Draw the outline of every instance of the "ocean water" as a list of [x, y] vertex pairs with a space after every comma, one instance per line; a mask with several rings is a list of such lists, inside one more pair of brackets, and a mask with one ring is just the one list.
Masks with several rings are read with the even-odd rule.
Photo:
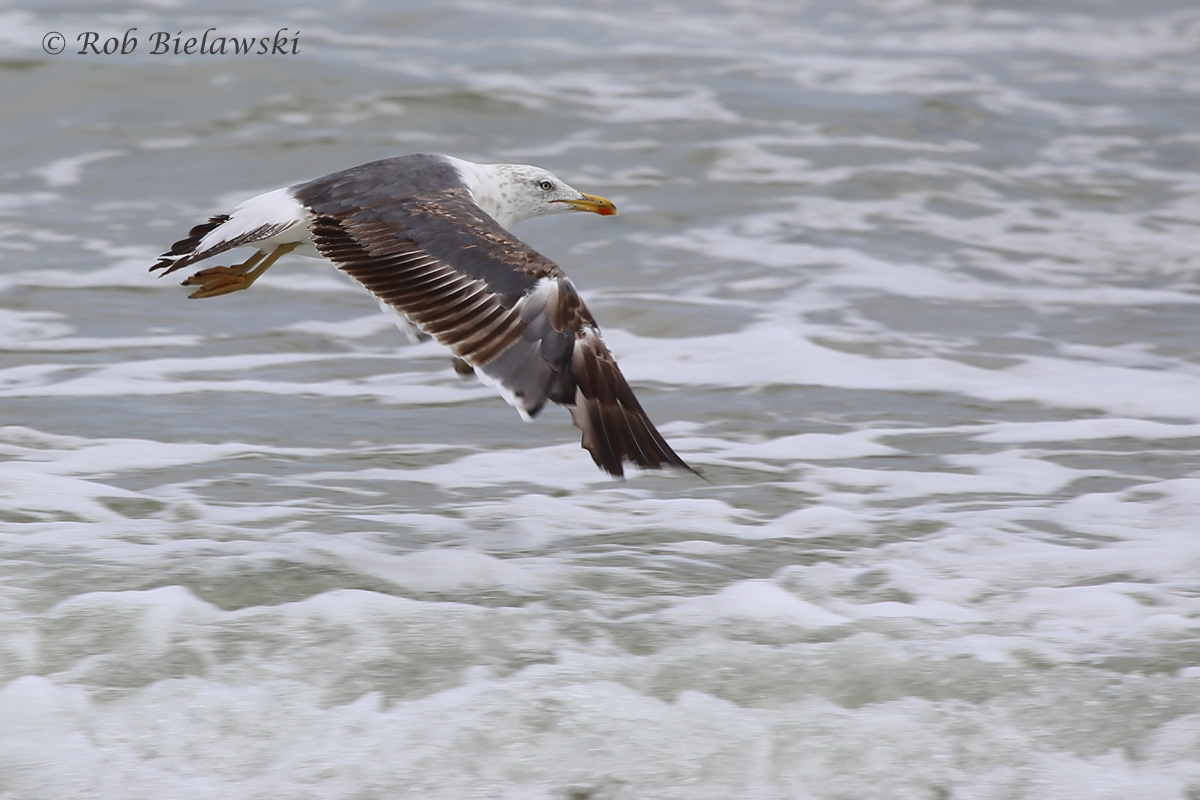
[[[7, 3], [0, 10], [0, 800], [369, 798], [881, 800], [1198, 800], [1200, 788], [1200, 8], [1177, 2], [893, 0], [610, 0], [574, 5], [508, 1], [316, 5], [151, 2]], [[647, 473], [614, 482], [595, 469], [561, 408], [527, 425], [491, 390], [458, 377], [436, 343], [411, 344], [351, 281], [317, 260], [284, 259], [249, 292], [199, 302], [146, 268], [192, 225], [255, 193], [407, 151], [539, 164], [618, 204], [622, 216], [534, 219], [516, 231], [574, 277], [646, 408], [675, 448], [708, 479]], [[198, 37], [208, 28], [228, 37], [294, 36], [298, 53], [255, 55], [150, 54], [151, 33]], [[120, 37], [137, 27], [136, 52], [78, 55], [78, 36]], [[42, 50], [48, 32], [62, 33], [65, 53]]]

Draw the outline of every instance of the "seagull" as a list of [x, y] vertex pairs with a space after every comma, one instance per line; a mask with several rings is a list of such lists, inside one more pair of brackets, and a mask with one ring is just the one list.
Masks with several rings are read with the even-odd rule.
[[625, 463], [647, 470], [674, 467], [698, 474], [677, 455], [654, 426], [625, 379], [576, 287], [557, 265], [508, 232], [514, 224], [533, 217], [577, 211], [615, 216], [616, 208], [608, 199], [578, 191], [550, 172], [532, 165], [476, 163], [446, 155], [415, 154], [378, 160], [252, 197], [233, 210], [194, 227], [149, 269], [165, 275], [241, 246], [255, 249], [241, 264], [203, 268], [182, 282], [196, 288], [190, 298], [209, 298], [247, 289], [280, 258], [290, 253], [329, 260], [375, 295], [381, 306], [450, 349], [459, 372], [473, 373], [493, 387], [528, 421], [537, 416], [548, 400], [566, 407], [597, 467], [615, 477], [623, 477]]

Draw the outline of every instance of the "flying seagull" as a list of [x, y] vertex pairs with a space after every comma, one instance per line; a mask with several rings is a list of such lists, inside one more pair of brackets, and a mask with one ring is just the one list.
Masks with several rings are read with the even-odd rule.
[[623, 477], [625, 462], [648, 470], [671, 466], [693, 471], [667, 444], [636, 399], [575, 287], [558, 266], [512, 235], [508, 228], [525, 219], [575, 210], [614, 216], [616, 208], [608, 199], [580, 192], [546, 170], [529, 165], [479, 164], [445, 155], [416, 154], [370, 162], [303, 183], [258, 195], [194, 228], [151, 267], [165, 275], [240, 246], [256, 248], [242, 264], [204, 268], [182, 282], [197, 288], [190, 298], [208, 298], [246, 289], [282, 256], [290, 253], [328, 259], [422, 332], [450, 348], [459, 371], [472, 371], [497, 390], [528, 422], [551, 400], [566, 407], [582, 434], [582, 445], [602, 470]]

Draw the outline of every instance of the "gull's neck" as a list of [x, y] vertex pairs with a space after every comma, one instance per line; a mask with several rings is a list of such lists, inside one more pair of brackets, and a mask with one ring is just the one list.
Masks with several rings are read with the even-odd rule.
[[445, 158], [455, 167], [476, 204], [503, 227], [507, 229], [526, 218], [519, 214], [510, 199], [509, 182], [504, 174], [497, 168], [501, 165], [487, 164], [480, 164], [449, 156]]

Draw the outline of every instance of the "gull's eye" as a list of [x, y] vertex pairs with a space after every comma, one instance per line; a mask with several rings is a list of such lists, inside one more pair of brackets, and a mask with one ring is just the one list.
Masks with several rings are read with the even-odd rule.
[[544, 191], [551, 191], [554, 187], [553, 183], [548, 180], [544, 180], [538, 183], [539, 188]]

